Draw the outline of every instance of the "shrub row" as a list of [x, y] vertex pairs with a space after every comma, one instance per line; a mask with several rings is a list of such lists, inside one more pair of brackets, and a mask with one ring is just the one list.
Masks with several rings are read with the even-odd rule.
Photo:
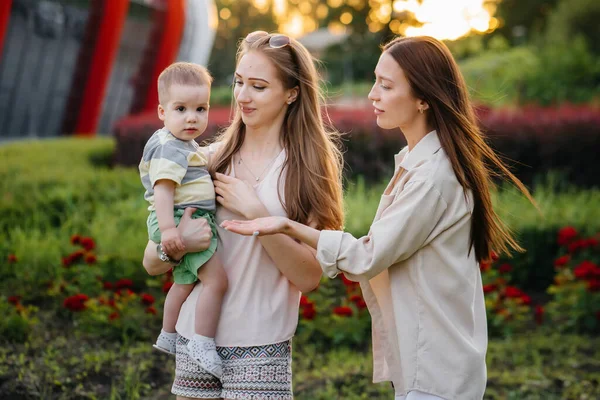
[[[600, 175], [596, 173], [600, 167], [596, 154], [600, 148], [600, 109], [590, 106], [563, 105], [555, 108], [526, 107], [518, 110], [477, 108], [480, 123], [489, 142], [511, 165], [516, 175], [527, 184], [535, 184], [534, 179], [551, 171], [560, 171], [568, 182], [583, 187], [600, 186]], [[334, 126], [344, 134], [343, 146], [345, 151], [346, 177], [353, 178], [360, 175], [372, 182], [378, 182], [389, 176], [393, 167], [392, 158], [406, 143], [398, 130], [382, 130], [377, 126], [370, 108], [332, 108], [327, 111]], [[152, 133], [162, 125], [155, 115], [151, 113], [128, 117], [120, 121], [115, 127], [116, 149], [114, 160], [118, 165], [137, 165], [141, 156], [144, 144]], [[211, 109], [209, 126], [202, 140], [209, 139], [221, 128], [228, 125], [230, 110], [226, 108]]]
[[[14, 253], [21, 258], [25, 253], [28, 257], [28, 269], [17, 273], [43, 277], [61, 273], [60, 260], [69, 251], [67, 238], [76, 233], [96, 238], [99, 246], [105, 250], [98, 261], [110, 280], [117, 280], [125, 276], [145, 277], [140, 261], [147, 235], [144, 228], [147, 212], [137, 168], [108, 168], [104, 165], [106, 158], [114, 149], [114, 140], [61, 139], [50, 141], [17, 143], [0, 147], [0, 159], [5, 161], [0, 166], [0, 255]], [[513, 189], [504, 188], [494, 195], [499, 214], [518, 235], [519, 241], [528, 252], [514, 256], [514, 280], [525, 289], [543, 291], [554, 280], [553, 262], [559, 248], [556, 242], [556, 231], [570, 224], [586, 237], [600, 231], [600, 190], [578, 190], [561, 187], [561, 183], [549, 179], [536, 188], [534, 195], [541, 209], [541, 214]], [[359, 237], [367, 233], [383, 189], [382, 185], [368, 184], [362, 179], [348, 181], [346, 186], [346, 229]], [[19, 284], [25, 290], [35, 290], [24, 281]]]

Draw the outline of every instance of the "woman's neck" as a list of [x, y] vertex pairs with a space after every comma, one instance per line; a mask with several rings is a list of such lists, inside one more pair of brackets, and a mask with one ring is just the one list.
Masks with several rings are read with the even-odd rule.
[[416, 146], [421, 139], [422, 139], [430, 132], [435, 129], [428, 126], [427, 122], [425, 118], [419, 118], [418, 120], [414, 121], [411, 125], [400, 127], [407, 141], [408, 147], [410, 152]]
[[281, 140], [281, 126], [270, 125], [266, 127], [252, 127], [246, 126], [245, 138], [240, 150], [246, 157], [254, 159], [270, 158], [280, 153], [283, 147]]

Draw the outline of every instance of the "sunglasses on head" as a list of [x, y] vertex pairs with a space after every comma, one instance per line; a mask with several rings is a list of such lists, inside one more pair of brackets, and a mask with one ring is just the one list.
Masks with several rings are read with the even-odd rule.
[[284, 47], [291, 44], [291, 40], [288, 36], [281, 34], [272, 34], [272, 35], [265, 31], [255, 31], [248, 34], [245, 39], [247, 43], [251, 44], [257, 41], [257, 40], [266, 36], [270, 36], [269, 41], [269, 46], [276, 49]]

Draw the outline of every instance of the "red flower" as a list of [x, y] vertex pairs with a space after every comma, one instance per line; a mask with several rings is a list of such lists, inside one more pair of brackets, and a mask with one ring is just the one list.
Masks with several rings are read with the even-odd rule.
[[7, 258], [8, 263], [13, 264], [17, 262], [18, 260], [17, 256], [14, 254], [9, 254]]
[[503, 264], [498, 268], [499, 272], [503, 274], [508, 273], [510, 273], [512, 270], [512, 266], [509, 264]]
[[594, 238], [590, 238], [588, 239], [587, 240], [587, 246], [589, 247], [593, 247], [598, 246], [599, 242], [598, 239]]
[[71, 311], [76, 312], [81, 311], [86, 309], [85, 302], [89, 299], [87, 295], [83, 294], [76, 294], [65, 299], [63, 303], [63, 307], [68, 309]]
[[81, 236], [77, 234], [75, 234], [71, 236], [70, 241], [73, 245], [75, 245], [79, 244], [81, 240]]
[[352, 316], [353, 312], [351, 308], [347, 306], [338, 306], [333, 309], [333, 313], [340, 316]]
[[20, 300], [21, 300], [21, 296], [17, 295], [13, 295], [15, 296], [9, 296], [7, 300], [8, 300], [8, 302], [15, 305], [19, 304]]
[[173, 282], [168, 281], [164, 283], [162, 290], [164, 293], [168, 293], [173, 284]]
[[110, 300], [109, 298], [108, 305], [111, 307], [116, 308], [116, 303], [114, 298], [111, 298]]
[[529, 295], [523, 294], [521, 297], [522, 302], [526, 305], [530, 305], [531, 303], [531, 299]]
[[480, 261], [480, 268], [481, 272], [485, 272], [491, 269], [491, 264], [490, 262], [486, 262], [482, 261], [481, 263]]
[[82, 246], [86, 251], [90, 251], [94, 249], [96, 246], [95, 242], [94, 241], [91, 237], [83, 237], [80, 239], [80, 243]]
[[597, 266], [593, 263], [589, 261], [585, 260], [576, 267], [575, 267], [573, 271], [576, 278], [581, 279], [586, 279], [594, 277], [597, 273]]
[[589, 281], [588, 282], [588, 291], [592, 292], [596, 292], [600, 291], [600, 279], [593, 279]]
[[498, 254], [494, 251], [492, 250], [490, 254], [490, 258], [492, 262], [494, 262], [498, 260], [499, 258]]
[[67, 268], [71, 266], [73, 262], [72, 258], [69, 256], [62, 258], [62, 266], [65, 268]]
[[538, 325], [541, 325], [543, 321], [544, 310], [542, 306], [541, 305], [537, 305], [535, 308], [534, 314], [535, 316], [535, 320]]
[[124, 288], [120, 289], [117, 289], [115, 293], [120, 296], [130, 296], [134, 294], [135, 292], [128, 288]]
[[483, 286], [483, 290], [484, 294], [490, 293], [495, 291], [497, 289], [496, 285], [492, 284], [488, 284]]
[[568, 251], [571, 253], [573, 253], [580, 249], [582, 249], [586, 248], [587, 244], [587, 241], [585, 240], [575, 240], [568, 245]]
[[523, 296], [524, 294], [521, 290], [513, 286], [507, 286], [505, 289], [504, 295], [509, 298], [518, 298]]
[[112, 290], [113, 288], [113, 284], [110, 282], [107, 281], [103, 283], [103, 289], [108, 290]]
[[348, 287], [352, 287], [358, 285], [358, 283], [350, 280], [343, 274], [341, 274], [341, 278], [343, 282], [344, 285]]
[[154, 304], [155, 300], [155, 299], [152, 295], [144, 293], [144, 294], [141, 295], [141, 299], [142, 303], [146, 305], [150, 305]]
[[97, 258], [94, 254], [90, 253], [86, 255], [85, 260], [86, 264], [87, 264], [91, 265], [96, 263], [97, 262]]
[[560, 246], [563, 246], [568, 244], [575, 238], [576, 238], [578, 234], [575, 228], [571, 227], [570, 225], [559, 230], [558, 234], [558, 238], [557, 241]]
[[312, 302], [310, 305], [305, 307], [302, 311], [302, 317], [307, 320], [313, 320], [316, 314], [316, 311]]
[[73, 260], [73, 262], [79, 261], [81, 259], [85, 256], [85, 251], [80, 249], [71, 254], [69, 257]]
[[120, 317], [119, 313], [115, 311], [116, 312], [111, 313], [108, 317], [109, 321], [112, 321], [120, 318]]
[[554, 264], [556, 268], [564, 266], [570, 261], [570, 255], [564, 255], [555, 260]]
[[358, 309], [362, 309], [366, 308], [366, 303], [363, 298], [362, 296], [357, 294], [350, 297], [350, 301], [354, 302]]
[[300, 307], [304, 308], [305, 307], [312, 305], [312, 302], [304, 295], [302, 295], [300, 301]]
[[147, 313], [155, 315], [157, 314], [157, 310], [152, 306], [150, 306], [146, 308], [145, 311]]
[[131, 288], [133, 287], [133, 283], [132, 280], [124, 278], [122, 279], [120, 279], [116, 282], [115, 287], [117, 289], [127, 288]]

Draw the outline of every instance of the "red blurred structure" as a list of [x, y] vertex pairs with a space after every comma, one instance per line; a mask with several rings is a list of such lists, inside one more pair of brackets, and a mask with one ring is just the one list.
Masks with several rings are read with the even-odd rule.
[[[114, 121], [126, 115], [157, 109], [156, 81], [161, 71], [177, 59], [186, 23], [186, 0], [90, 0], [86, 9], [76, 8], [64, 0], [46, 0], [32, 3], [25, 0], [0, 0], [0, 83], [4, 85], [3, 101], [0, 105], [0, 137], [52, 136], [65, 133], [93, 137], [98, 131], [102, 117], [103, 131], [108, 131]], [[128, 100], [122, 101], [125, 92]], [[137, 8], [132, 15], [132, 6]]]
[[2, 58], [2, 52], [5, 34], [6, 34], [6, 29], [8, 25], [8, 20], [10, 16], [10, 11], [12, 3], [12, 0], [5, 0], [0, 3], [0, 62], [2, 61], [1, 56]]

